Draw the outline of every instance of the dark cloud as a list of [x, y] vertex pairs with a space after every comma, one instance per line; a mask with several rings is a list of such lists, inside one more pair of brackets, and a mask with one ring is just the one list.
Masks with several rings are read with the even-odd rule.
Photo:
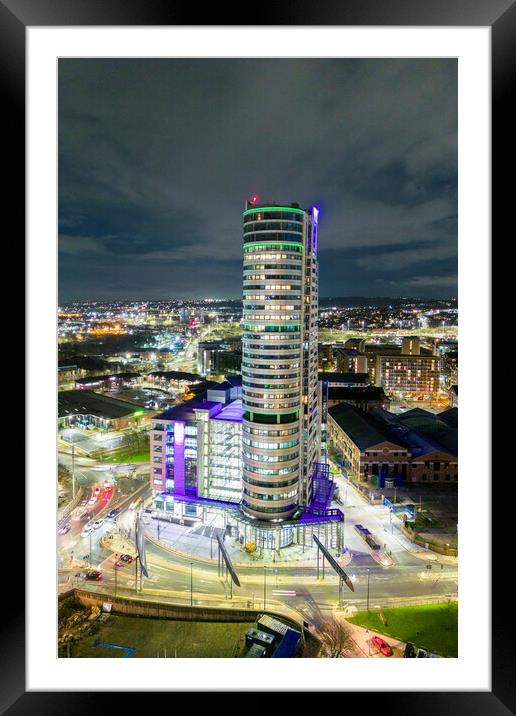
[[59, 60], [59, 198], [60, 300], [95, 298], [239, 297], [241, 293], [241, 215], [245, 198], [253, 193], [270, 200], [316, 204], [321, 208], [320, 253], [322, 295], [456, 295], [457, 251], [457, 64], [455, 60], [223, 60], [67, 60]]

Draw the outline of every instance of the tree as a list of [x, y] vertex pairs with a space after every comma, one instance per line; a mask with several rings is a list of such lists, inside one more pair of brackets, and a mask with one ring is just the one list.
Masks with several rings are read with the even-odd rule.
[[354, 652], [354, 643], [349, 626], [346, 622], [338, 619], [333, 615], [327, 617], [325, 616], [318, 628], [318, 633], [322, 643], [322, 656], [332, 658], [339, 658], [345, 656], [350, 652]]
[[68, 479], [71, 478], [71, 472], [67, 466], [62, 463], [58, 462], [58, 479], [59, 481], [63, 481]]

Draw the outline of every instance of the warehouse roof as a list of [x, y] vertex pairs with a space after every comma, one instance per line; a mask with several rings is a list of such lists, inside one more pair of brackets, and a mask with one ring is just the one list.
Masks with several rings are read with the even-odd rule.
[[110, 419], [115, 419], [125, 417], [137, 411], [141, 411], [142, 407], [136, 404], [120, 400], [88, 390], [78, 389], [79, 390], [61, 391], [58, 394], [58, 418], [74, 415], [90, 415], [101, 418]]
[[395, 442], [386, 432], [382, 431], [378, 424], [367, 414], [356, 409], [348, 403], [344, 402], [329, 408], [329, 414], [354, 443], [362, 450], [368, 449], [373, 446], [386, 441]]
[[413, 455], [420, 456], [432, 452], [445, 452], [454, 456], [458, 456], [458, 431], [456, 425], [458, 410], [454, 408], [437, 414], [417, 408], [401, 414], [395, 414], [376, 408], [372, 410], [373, 417], [383, 423], [387, 432], [408, 445]]

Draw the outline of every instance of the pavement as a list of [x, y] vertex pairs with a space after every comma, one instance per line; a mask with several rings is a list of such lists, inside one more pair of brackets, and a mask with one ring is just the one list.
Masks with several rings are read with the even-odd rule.
[[[352, 638], [359, 652], [360, 656], [370, 658], [403, 658], [406, 643], [389, 636], [385, 636], [376, 632], [372, 632], [365, 628], [346, 622]], [[393, 653], [391, 657], [388, 657], [381, 653], [373, 644], [372, 639], [375, 636], [380, 636], [392, 649]]]

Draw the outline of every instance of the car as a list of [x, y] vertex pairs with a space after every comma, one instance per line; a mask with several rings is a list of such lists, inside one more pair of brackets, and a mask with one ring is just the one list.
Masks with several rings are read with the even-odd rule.
[[86, 581], [87, 580], [99, 581], [103, 579], [103, 576], [101, 572], [97, 570], [93, 570], [86, 572], [85, 577]]
[[104, 519], [98, 519], [93, 523], [92, 528], [95, 530], [101, 527], [104, 523]]
[[134, 559], [131, 555], [127, 554], [123, 554], [121, 555], [120, 556], [120, 560], [129, 564], [133, 562], [134, 560]]
[[64, 535], [66, 534], [70, 531], [71, 527], [72, 526], [68, 523], [63, 525], [59, 528], [58, 532], [60, 535]]
[[93, 527], [90, 525], [86, 525], [82, 531], [80, 535], [81, 538], [85, 538], [89, 536], [93, 530]]
[[129, 509], [134, 510], [139, 506], [142, 501], [141, 498], [137, 498], [131, 502]]
[[380, 652], [386, 656], [391, 656], [393, 652], [391, 647], [379, 636], [374, 636], [372, 639], [372, 643]]
[[125, 565], [125, 563], [121, 560], [119, 559], [115, 561], [115, 567], [120, 568], [124, 567]]
[[98, 498], [94, 495], [89, 499], [88, 504], [90, 505], [94, 505], [96, 503], [97, 499]]
[[109, 492], [110, 491], [112, 491], [112, 484], [108, 481], [106, 480], [104, 483], [104, 489]]
[[112, 509], [106, 516], [107, 519], [113, 519], [119, 514], [119, 510], [116, 508], [114, 509]]

